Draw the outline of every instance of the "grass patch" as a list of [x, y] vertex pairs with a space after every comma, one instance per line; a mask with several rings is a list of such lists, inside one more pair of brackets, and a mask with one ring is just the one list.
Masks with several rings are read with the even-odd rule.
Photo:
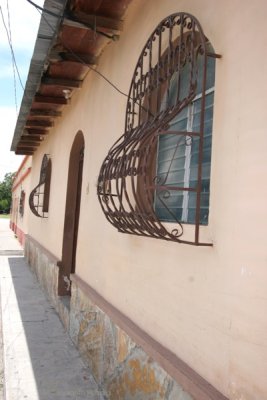
[[10, 219], [10, 214], [0, 214], [0, 218], [5, 219]]

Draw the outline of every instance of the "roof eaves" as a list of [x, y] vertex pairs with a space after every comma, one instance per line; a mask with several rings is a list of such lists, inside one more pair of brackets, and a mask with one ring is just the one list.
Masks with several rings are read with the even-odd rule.
[[15, 129], [11, 147], [11, 151], [15, 151], [24, 129], [25, 123], [35, 95], [38, 90], [43, 73], [47, 67], [47, 59], [51, 48], [58, 33], [58, 31], [67, 2], [67, 0], [45, 0], [43, 8], [53, 13], [54, 15], [44, 12], [42, 14], [39, 28], [27, 79], [23, 97]]

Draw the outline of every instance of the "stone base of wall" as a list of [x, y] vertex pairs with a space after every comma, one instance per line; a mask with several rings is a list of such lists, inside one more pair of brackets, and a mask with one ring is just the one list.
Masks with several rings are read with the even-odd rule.
[[33, 271], [52, 302], [72, 340], [79, 350], [84, 360], [91, 370], [96, 380], [108, 400], [228, 400], [224, 396], [172, 353], [149, 336], [118, 310], [116, 309], [76, 275], [72, 275], [72, 293], [71, 298], [62, 298], [57, 295], [58, 276], [59, 269], [57, 265], [58, 260], [31, 237], [27, 236], [25, 246], [25, 255]]
[[162, 399], [171, 400], [192, 400], [192, 397], [187, 393], [183, 391], [182, 387], [178, 384], [150, 357], [145, 353], [143, 349], [139, 346], [116, 324], [112, 321], [110, 317], [91, 301], [89, 297], [78, 287], [75, 281], [72, 281], [72, 291], [70, 313], [70, 325], [69, 332], [73, 341], [78, 348], [83, 358], [91, 369], [96, 380], [108, 399], [113, 400], [158, 400]]

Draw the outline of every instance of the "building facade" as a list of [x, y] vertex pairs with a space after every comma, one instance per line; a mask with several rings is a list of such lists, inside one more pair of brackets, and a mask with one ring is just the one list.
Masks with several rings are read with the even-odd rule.
[[[267, 35], [265, 26], [267, 7], [265, 1], [160, 0], [100, 2], [72, 1], [65, 5], [47, 0], [43, 6], [55, 15], [43, 14], [33, 58], [41, 55], [42, 35], [52, 36], [42, 56], [44, 60], [39, 72], [31, 66], [28, 81], [36, 81], [36, 88], [28, 86], [14, 137], [13, 148], [17, 153], [32, 155], [30, 210], [25, 247], [26, 257], [51, 298], [73, 340], [109, 399], [166, 399], [171, 400], [206, 399], [257, 400], [267, 398], [266, 368], [267, 364], [266, 336], [267, 320], [266, 270], [267, 251], [264, 236], [267, 214], [267, 187], [263, 183], [267, 174], [265, 120], [266, 92], [263, 88], [267, 65]], [[26, 107], [29, 92], [34, 104]], [[41, 140], [39, 147], [30, 144]]]
[[28, 232], [28, 216], [30, 212], [27, 202], [31, 189], [30, 181], [31, 165], [31, 156], [25, 156], [16, 174], [13, 182], [12, 193], [12, 207], [10, 215], [10, 228], [13, 230], [23, 247], [25, 243], [25, 236]]

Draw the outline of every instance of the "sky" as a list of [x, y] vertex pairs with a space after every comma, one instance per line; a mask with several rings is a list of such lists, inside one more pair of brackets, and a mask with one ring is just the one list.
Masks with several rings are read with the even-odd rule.
[[[15, 155], [10, 149], [23, 92], [17, 73], [16, 74], [16, 84], [14, 84], [14, 79], [12, 59], [7, 33], [4, 26], [1, 11], [2, 11], [6, 27], [10, 38], [11, 31], [11, 41], [18, 69], [23, 86], [26, 82], [30, 63], [36, 38], [40, 20], [40, 13], [26, 0], [0, 0], [0, 4], [1, 8], [0, 13], [0, 123], [0, 181], [3, 180], [5, 173], [16, 171], [21, 163], [24, 157]], [[33, 0], [38, 6], [43, 6], [43, 0]], [[16, 97], [15, 94], [15, 86], [16, 88]]]

